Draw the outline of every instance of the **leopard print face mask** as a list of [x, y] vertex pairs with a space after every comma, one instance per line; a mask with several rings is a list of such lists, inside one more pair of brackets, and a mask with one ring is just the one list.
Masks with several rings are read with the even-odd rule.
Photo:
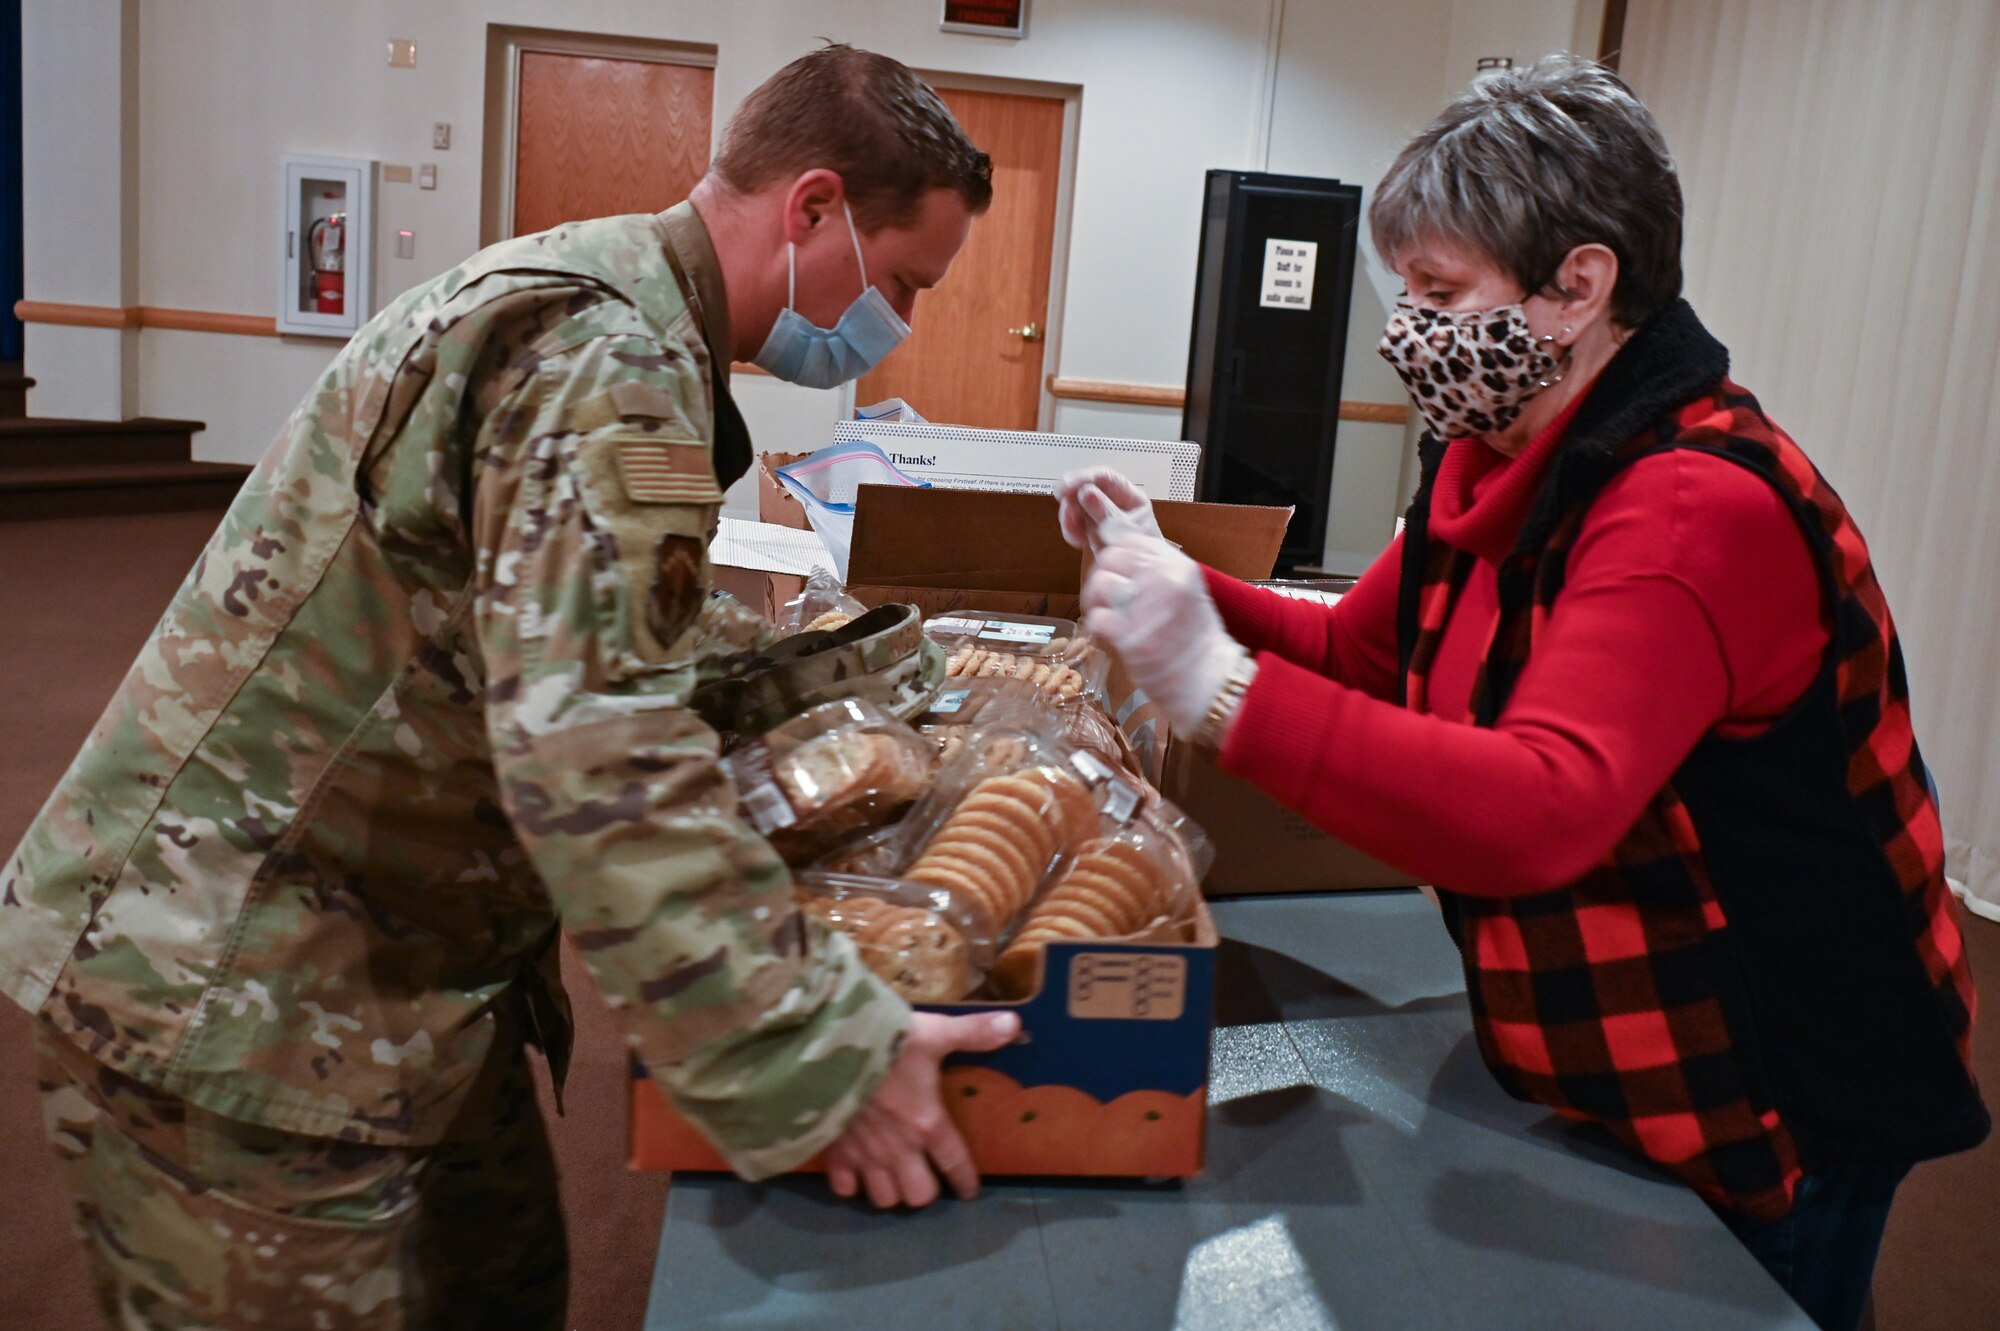
[[1440, 440], [1493, 435], [1511, 426], [1534, 395], [1560, 381], [1568, 352], [1555, 353], [1553, 336], [1533, 337], [1522, 305], [1514, 304], [1483, 311], [1451, 313], [1398, 303], [1378, 349], [1403, 379], [1432, 433]]

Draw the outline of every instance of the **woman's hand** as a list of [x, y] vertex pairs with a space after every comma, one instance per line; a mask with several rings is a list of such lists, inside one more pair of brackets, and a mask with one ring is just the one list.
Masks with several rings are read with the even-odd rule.
[[1194, 736], [1244, 651], [1225, 631], [1199, 564], [1159, 536], [1125, 535], [1101, 551], [1082, 591], [1086, 628], [1109, 644], [1124, 661], [1138, 687], [1152, 699], [1171, 726], [1182, 735]]
[[1065, 540], [1075, 549], [1096, 551], [1127, 534], [1158, 537], [1162, 535], [1149, 498], [1115, 469], [1101, 467], [1068, 472], [1058, 484], [1059, 520]]
[[978, 1191], [978, 1174], [962, 1135], [945, 1111], [940, 1096], [940, 1062], [948, 1054], [959, 1051], [989, 1051], [1007, 1045], [1020, 1031], [1019, 1017], [1010, 1012], [954, 1017], [915, 1011], [907, 1037], [890, 1070], [866, 1106], [827, 1151], [828, 1177], [833, 1190], [842, 1197], [853, 1197], [864, 1185], [870, 1201], [879, 1207], [927, 1205], [939, 1196], [938, 1173], [942, 1173], [960, 1198], [970, 1200]]

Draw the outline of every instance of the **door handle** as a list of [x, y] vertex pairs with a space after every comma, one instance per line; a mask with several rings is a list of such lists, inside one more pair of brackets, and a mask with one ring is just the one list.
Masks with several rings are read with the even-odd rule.
[[1024, 326], [1007, 328], [1008, 334], [1019, 337], [1023, 340], [1029, 342], [1038, 342], [1042, 340], [1043, 330], [1038, 322], [1030, 322]]

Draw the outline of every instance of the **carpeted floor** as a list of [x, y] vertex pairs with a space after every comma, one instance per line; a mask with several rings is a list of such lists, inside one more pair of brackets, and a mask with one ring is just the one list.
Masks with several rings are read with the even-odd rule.
[[[216, 515], [197, 513], [0, 524], [0, 858], [9, 851], [67, 764], [212, 527]], [[573, 1251], [571, 1326], [589, 1331], [629, 1331], [641, 1324], [666, 1191], [663, 1176], [630, 1174], [623, 1166], [625, 1104], [622, 1050], [604, 1009], [571, 957], [565, 957], [579, 1023], [579, 1045], [563, 1119], [551, 1121]], [[2000, 1319], [2000, 1275], [1992, 1236], [2000, 1227], [2000, 1138], [1976, 1152], [1919, 1167], [1898, 1197], [1876, 1282], [1876, 1325], [1880, 1331], [1971, 1331]], [[93, 1329], [81, 1266], [42, 1140], [25, 1015], [0, 1001], [0, 1293], [0, 1324], [44, 1331]], [[1991, 997], [2000, 983], [2000, 925], [1972, 918], [1967, 925], [1974, 967]], [[2000, 1022], [1990, 1016], [1977, 1030], [1977, 1056], [1986, 1087], [2000, 1086]]]

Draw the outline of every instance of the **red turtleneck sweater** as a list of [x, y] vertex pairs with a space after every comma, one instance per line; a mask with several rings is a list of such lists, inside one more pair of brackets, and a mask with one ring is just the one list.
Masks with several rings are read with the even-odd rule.
[[1469, 725], [1469, 693], [1498, 615], [1496, 565], [1511, 547], [1581, 398], [1511, 460], [1474, 438], [1451, 443], [1434, 482], [1430, 533], [1478, 559], [1444, 632], [1431, 676], [1431, 714], [1415, 714], [1398, 705], [1396, 614], [1401, 565], [1400, 536], [1335, 608], [1294, 601], [1209, 571], [1209, 586], [1229, 632], [1258, 656], [1259, 671], [1226, 741], [1221, 763], [1347, 843], [1430, 882], [1465, 892], [1507, 896], [1569, 883], [1605, 855], [1705, 734], [1752, 735], [1782, 715], [1816, 676], [1828, 639], [1811, 551], [1776, 491], [1749, 471], [1714, 457], [1677, 450], [1633, 464], [1612, 480], [1588, 513], [1569, 560], [1566, 586], [1495, 728]]

